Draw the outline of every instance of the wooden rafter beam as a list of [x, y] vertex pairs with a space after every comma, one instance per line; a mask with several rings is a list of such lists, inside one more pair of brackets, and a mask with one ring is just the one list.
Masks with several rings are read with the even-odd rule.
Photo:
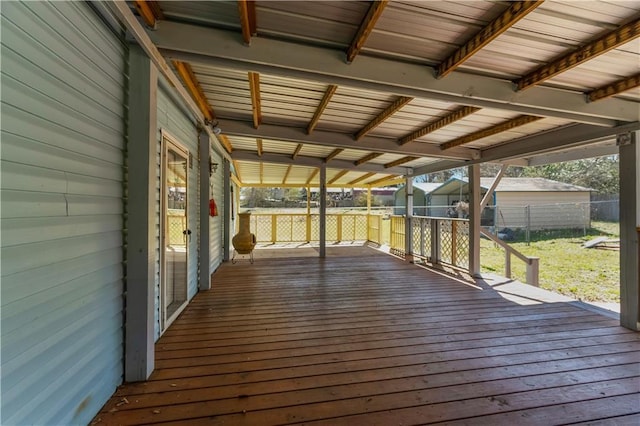
[[378, 20], [386, 6], [387, 6], [388, 0], [382, 0], [378, 1], [372, 1], [368, 11], [361, 23], [346, 53], [346, 59], [347, 63], [351, 63], [358, 54], [364, 45], [367, 39], [373, 30]]
[[394, 180], [398, 178], [397, 175], [388, 175], [384, 177], [368, 183], [367, 185], [372, 186], [381, 184], [381, 183], [390, 181]]
[[307, 134], [311, 134], [318, 122], [320, 118], [338, 87], [337, 85], [329, 85], [326, 90], [321, 101], [316, 110], [307, 128]]
[[294, 165], [289, 165], [285, 173], [282, 183], [283, 185], [287, 183], [286, 182], [293, 166]]
[[415, 99], [411, 97], [399, 97], [393, 102], [383, 111], [370, 122], [356, 133], [354, 136], [355, 140], [359, 140], [369, 132], [381, 124], [390, 117], [396, 112], [408, 103]]
[[515, 82], [518, 90], [522, 90], [538, 84], [557, 75], [622, 45], [640, 36], [640, 19], [636, 19], [601, 37], [559, 58], [548, 64], [542, 66], [524, 76]]
[[249, 72], [248, 75], [252, 105], [252, 109], [253, 119], [254, 128], [258, 128], [262, 121], [261, 108], [260, 81], [260, 77], [259, 73], [253, 72]]
[[589, 102], [593, 102], [602, 99], [610, 97], [640, 86], [640, 73], [598, 88], [592, 91], [587, 93], [587, 98]]
[[239, 12], [241, 28], [243, 40], [245, 44], [250, 45], [252, 36], [257, 34], [257, 28], [255, 6], [255, 1], [243, 0], [238, 0], [238, 12]]
[[240, 171], [239, 163], [237, 160], [233, 160], [233, 162], [235, 173], [240, 181], [242, 181], [242, 179]]
[[354, 162], [355, 165], [358, 166], [365, 163], [370, 161], [384, 154], [375, 152], [367, 155]]
[[263, 142], [261, 138], [257, 138], [256, 140], [257, 148], [257, 152], [260, 157], [263, 155]]
[[211, 121], [215, 120], [215, 113], [209, 104], [199, 83], [190, 65], [187, 63], [179, 61], [171, 61], [182, 80], [185, 84], [190, 94], [207, 120]]
[[418, 157], [408, 156], [401, 158], [391, 162], [384, 164], [384, 167], [387, 168], [395, 167], [414, 160], [418, 159]]
[[403, 137], [398, 141], [400, 145], [404, 145], [414, 140], [424, 136], [448, 125], [480, 110], [480, 108], [465, 106], [452, 112], [436, 121], [431, 123], [426, 126]]
[[339, 180], [341, 178], [350, 171], [346, 170], [343, 170], [339, 172], [338, 172], [333, 178], [326, 183], [331, 184], [332, 184]]
[[229, 140], [227, 136], [222, 134], [219, 134], [215, 136], [229, 154], [233, 152], [233, 147]]
[[543, 117], [531, 116], [521, 116], [493, 126], [458, 138], [440, 145], [441, 149], [445, 150], [451, 148], [500, 133], [537, 121], [543, 119]]
[[295, 151], [294, 149], [294, 153], [292, 155], [292, 159], [296, 160], [295, 159], [298, 155], [303, 147], [303, 143], [302, 145], [301, 143], [297, 145]]
[[345, 150], [341, 148], [337, 148], [328, 155], [324, 160], [325, 163], [327, 163], [344, 151]]
[[306, 182], [306, 185], [309, 185], [311, 182], [319, 172], [320, 169], [316, 167], [309, 177]]
[[155, 28], [157, 20], [165, 18], [161, 9], [156, 1], [152, 1], [136, 0], [134, 4], [139, 14], [142, 18], [146, 25], [152, 28]]
[[502, 34], [540, 5], [544, 1], [515, 1], [510, 3], [510, 7], [494, 20], [481, 30], [436, 67], [436, 72], [438, 79], [446, 76], [492, 41]]
[[367, 179], [368, 179], [376, 174], [375, 172], [369, 172], [349, 182], [348, 181], [348, 185], [354, 185]]

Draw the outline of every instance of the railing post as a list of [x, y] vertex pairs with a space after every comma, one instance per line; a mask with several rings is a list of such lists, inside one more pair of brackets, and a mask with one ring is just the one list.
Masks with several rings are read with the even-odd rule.
[[337, 240], [338, 242], [342, 241], [342, 226], [343, 216], [342, 214], [338, 214], [337, 216], [336, 214], [336, 224], [337, 228], [336, 233]]
[[527, 284], [537, 287], [539, 286], [539, 258], [535, 257], [531, 257], [529, 262], [526, 267], [526, 280]]
[[455, 220], [451, 220], [451, 264], [455, 266], [457, 266], [457, 226], [458, 222]]
[[306, 218], [306, 235], [307, 243], [311, 242], [311, 214], [308, 212], [307, 211]]
[[277, 215], [273, 214], [271, 216], [272, 223], [271, 226], [271, 241], [274, 245], [277, 241]]
[[505, 249], [505, 277], [510, 279], [512, 277], [511, 268], [511, 253], [509, 250]]
[[425, 223], [426, 225], [426, 219], [421, 218], [420, 221], [420, 254], [421, 256], [425, 256], [425, 234], [426, 228]]
[[440, 243], [441, 237], [440, 232], [439, 219], [431, 219], [431, 262], [434, 264], [439, 264], [441, 258], [440, 247]]

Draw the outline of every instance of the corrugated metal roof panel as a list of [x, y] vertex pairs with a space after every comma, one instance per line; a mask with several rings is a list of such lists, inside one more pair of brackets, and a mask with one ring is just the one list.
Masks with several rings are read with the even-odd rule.
[[184, 21], [236, 29], [240, 29], [240, 22], [237, 4], [235, 1], [213, 1], [209, 2], [195, 1], [159, 1], [159, 5], [167, 19]]
[[356, 32], [359, 23], [365, 15], [369, 5], [365, 2], [342, 2], [338, 1], [324, 2], [302, 2], [270, 1], [257, 3], [256, 11], [259, 34], [275, 36], [292, 40], [344, 47], [348, 45]]

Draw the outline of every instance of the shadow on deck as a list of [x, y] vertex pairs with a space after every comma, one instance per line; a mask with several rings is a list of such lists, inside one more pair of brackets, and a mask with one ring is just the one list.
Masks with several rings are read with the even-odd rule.
[[621, 328], [615, 320], [562, 302], [542, 303], [530, 298], [508, 300], [487, 282], [471, 284], [399, 260], [367, 247], [330, 247], [326, 257], [268, 257], [259, 251], [252, 266], [248, 261], [223, 264], [214, 275], [213, 290], [199, 294], [156, 344], [156, 370], [148, 382], [122, 385], [93, 422], [103, 424], [145, 424], [165, 422], [180, 424], [235, 425], [309, 424], [388, 425], [426, 424], [439, 422], [469, 424], [561, 424], [583, 422], [634, 424], [640, 423], [640, 334]]

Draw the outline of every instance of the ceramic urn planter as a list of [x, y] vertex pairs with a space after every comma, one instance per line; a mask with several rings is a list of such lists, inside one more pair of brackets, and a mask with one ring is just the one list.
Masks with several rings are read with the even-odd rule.
[[[256, 236], [250, 232], [250, 212], [246, 212], [244, 213], [239, 213], [239, 232], [233, 237], [232, 241], [235, 251], [239, 254], [252, 254], [254, 248], [256, 244]], [[251, 256], [251, 262], [253, 262], [253, 256]]]

